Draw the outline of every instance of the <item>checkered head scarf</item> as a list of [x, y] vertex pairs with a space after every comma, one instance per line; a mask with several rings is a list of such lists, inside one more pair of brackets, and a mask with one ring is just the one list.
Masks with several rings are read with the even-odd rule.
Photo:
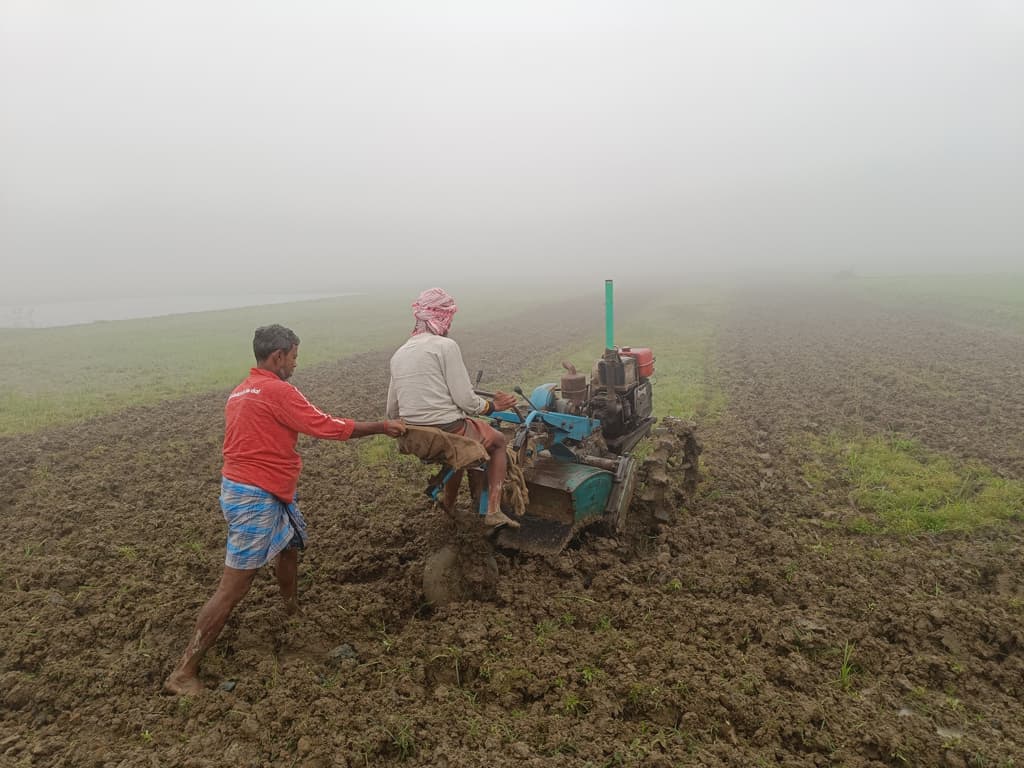
[[412, 336], [427, 332], [437, 335], [445, 336], [451, 325], [453, 317], [457, 309], [454, 299], [447, 292], [440, 288], [432, 288], [422, 292], [416, 301], [412, 304], [413, 312], [416, 321]]

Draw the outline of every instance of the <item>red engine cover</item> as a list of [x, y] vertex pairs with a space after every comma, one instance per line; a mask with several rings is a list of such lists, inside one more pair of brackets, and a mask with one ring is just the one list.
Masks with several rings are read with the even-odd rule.
[[651, 349], [643, 347], [624, 347], [619, 350], [621, 354], [635, 358], [637, 362], [638, 372], [641, 377], [649, 377], [653, 375], [654, 371], [654, 357]]

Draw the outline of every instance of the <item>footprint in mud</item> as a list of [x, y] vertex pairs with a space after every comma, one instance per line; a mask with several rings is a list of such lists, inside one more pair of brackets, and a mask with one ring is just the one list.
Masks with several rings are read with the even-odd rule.
[[987, 574], [983, 571], [983, 578], [987, 575], [986, 581], [990, 592], [997, 595], [1009, 597], [1017, 597], [1024, 593], [1024, 588], [1011, 572], [999, 569]]

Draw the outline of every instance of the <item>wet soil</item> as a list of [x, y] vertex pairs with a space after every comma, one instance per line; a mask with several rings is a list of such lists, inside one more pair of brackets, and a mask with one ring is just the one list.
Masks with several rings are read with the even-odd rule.
[[[306, 466], [299, 493], [313, 539], [300, 564], [301, 615], [285, 617], [270, 573], [262, 573], [203, 665], [204, 694], [189, 700], [164, 696], [159, 691], [221, 569], [224, 529], [217, 502], [224, 391], [137, 409], [76, 426], [0, 441], [1, 511], [6, 533], [0, 546], [0, 766], [414, 765], [1009, 766], [1024, 756], [1024, 532], [1019, 521], [977, 533], [896, 538], [855, 534], [841, 524], [850, 509], [842, 488], [814, 489], [803, 480], [804, 437], [836, 430], [899, 431], [956, 458], [979, 458], [1007, 477], [1024, 479], [1024, 339], [1013, 334], [961, 326], [917, 308], [886, 309], [819, 287], [751, 291], [741, 296], [718, 330], [708, 384], [724, 388], [729, 402], [723, 415], [700, 423], [704, 473], [695, 501], [641, 548], [593, 534], [556, 557], [540, 558], [498, 553], [494, 598], [432, 608], [422, 595], [426, 559], [460, 535], [460, 528], [421, 495], [430, 470], [406, 459], [369, 461], [355, 442], [301, 441]], [[470, 370], [485, 369], [484, 386], [509, 386], [519, 370], [601, 328], [600, 307], [569, 306], [530, 311], [514, 324], [457, 335]], [[389, 349], [298, 372], [295, 382], [313, 401], [329, 411], [366, 420], [381, 414]]]

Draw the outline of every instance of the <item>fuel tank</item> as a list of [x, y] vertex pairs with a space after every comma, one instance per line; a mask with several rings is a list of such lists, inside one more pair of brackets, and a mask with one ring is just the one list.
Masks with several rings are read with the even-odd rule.
[[654, 374], [654, 362], [655, 358], [651, 349], [644, 347], [624, 347], [619, 350], [622, 355], [632, 357], [636, 360], [639, 377], [648, 378]]

